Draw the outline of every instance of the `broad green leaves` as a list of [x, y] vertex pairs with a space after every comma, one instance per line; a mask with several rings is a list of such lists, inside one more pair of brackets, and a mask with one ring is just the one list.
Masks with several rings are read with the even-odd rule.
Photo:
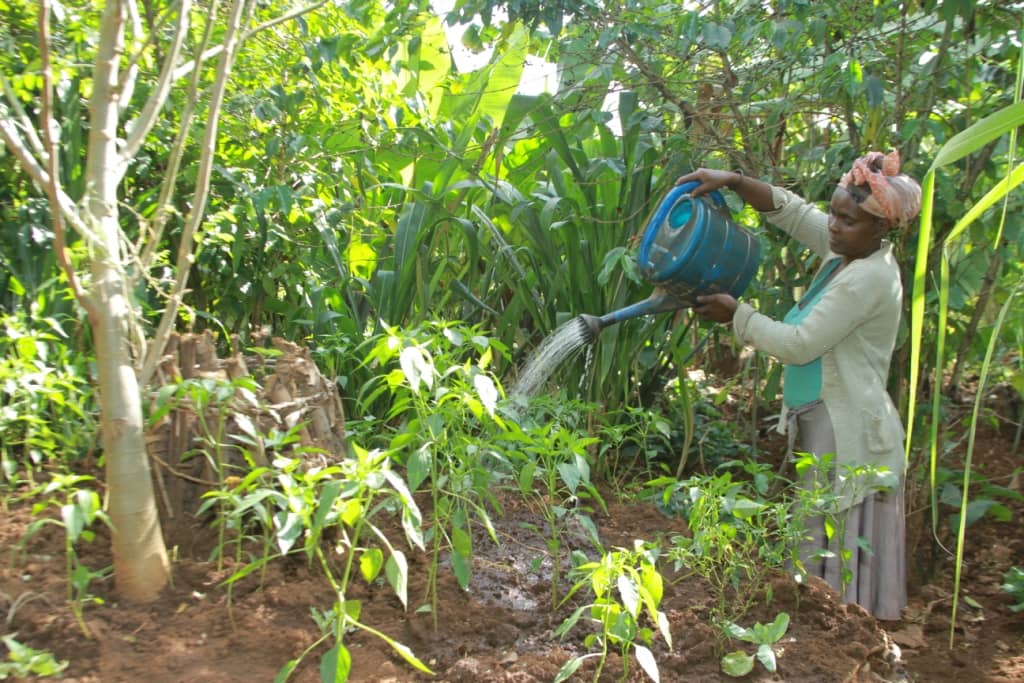
[[789, 615], [783, 612], [778, 614], [775, 620], [770, 624], [755, 623], [753, 627], [745, 628], [731, 622], [726, 625], [726, 634], [731, 638], [759, 645], [755, 655], [749, 655], [742, 651], [736, 651], [726, 654], [722, 659], [722, 669], [726, 674], [736, 677], [745, 676], [753, 670], [755, 657], [771, 674], [777, 670], [776, 654], [772, 646], [784, 636], [789, 624]]

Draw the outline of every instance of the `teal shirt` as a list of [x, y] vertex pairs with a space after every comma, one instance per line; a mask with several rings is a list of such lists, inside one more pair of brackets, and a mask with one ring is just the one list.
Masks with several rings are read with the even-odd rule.
[[[783, 401], [788, 408], [795, 408], [819, 400], [822, 387], [822, 359], [819, 357], [804, 365], [785, 365], [783, 371]], [[791, 325], [797, 325], [806, 317], [823, 295], [841, 260], [841, 257], [835, 257], [828, 262], [815, 278], [805, 294], [784, 317], [782, 322]]]

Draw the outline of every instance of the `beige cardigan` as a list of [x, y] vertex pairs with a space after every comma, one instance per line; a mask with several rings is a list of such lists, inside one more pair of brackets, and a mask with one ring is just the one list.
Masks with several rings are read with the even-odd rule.
[[[898, 411], [886, 391], [886, 381], [900, 321], [902, 290], [899, 268], [893, 256], [891, 243], [883, 241], [881, 248], [869, 256], [853, 261], [836, 275], [806, 318], [797, 325], [785, 324], [758, 313], [749, 304], [740, 303], [733, 317], [735, 338], [788, 364], [803, 364], [822, 357], [822, 399], [831, 418], [837, 445], [836, 462], [840, 476], [844, 465], [874, 464], [887, 467], [902, 479], [905, 466], [903, 443], [905, 434]], [[767, 219], [820, 256], [823, 264], [835, 255], [828, 246], [827, 214], [790, 192], [776, 186], [773, 190], [774, 211], [764, 213]], [[857, 503], [867, 493], [860, 485], [853, 495], [837, 481], [837, 490], [844, 498], [841, 508]], [[787, 406], [783, 405], [779, 431], [785, 432]]]

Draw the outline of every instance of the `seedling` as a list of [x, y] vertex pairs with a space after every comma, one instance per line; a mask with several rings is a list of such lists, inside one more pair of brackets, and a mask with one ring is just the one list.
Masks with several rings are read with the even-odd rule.
[[753, 670], [755, 659], [760, 662], [768, 672], [774, 673], [777, 668], [776, 652], [773, 645], [784, 636], [789, 624], [789, 615], [784, 612], [778, 614], [773, 622], [767, 625], [757, 622], [752, 628], [745, 628], [731, 622], [726, 625], [725, 632], [731, 638], [758, 645], [757, 653], [750, 655], [741, 649], [725, 655], [721, 661], [723, 672], [730, 676], [739, 677], [747, 675]]
[[[112, 569], [92, 570], [82, 563], [75, 546], [80, 541], [91, 542], [95, 537], [95, 532], [89, 528], [96, 519], [109, 525], [109, 519], [101, 507], [99, 495], [90, 489], [80, 488], [81, 484], [92, 481], [93, 477], [67, 474], [54, 474], [49, 483], [33, 488], [24, 497], [40, 499], [32, 505], [32, 514], [39, 517], [28, 526], [21, 542], [23, 546], [41, 527], [52, 524], [62, 527], [65, 532], [65, 565], [67, 580], [67, 601], [85, 637], [92, 637], [83, 617], [84, 605], [88, 603], [103, 604], [102, 599], [89, 593], [89, 587], [93, 580], [107, 578]], [[59, 509], [61, 520], [42, 514], [55, 507]]]

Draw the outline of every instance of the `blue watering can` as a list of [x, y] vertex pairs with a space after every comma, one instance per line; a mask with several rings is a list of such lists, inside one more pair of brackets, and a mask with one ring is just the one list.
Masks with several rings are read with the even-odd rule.
[[676, 310], [696, 304], [696, 296], [724, 292], [738, 298], [753, 279], [760, 261], [760, 244], [755, 236], [732, 220], [723, 197], [717, 191], [695, 198], [690, 193], [699, 183], [690, 182], [675, 187], [669, 191], [650, 217], [641, 240], [637, 258], [639, 270], [643, 278], [655, 285], [654, 292], [646, 299], [601, 316], [579, 315], [586, 341], [593, 341], [604, 327], [635, 317]]

